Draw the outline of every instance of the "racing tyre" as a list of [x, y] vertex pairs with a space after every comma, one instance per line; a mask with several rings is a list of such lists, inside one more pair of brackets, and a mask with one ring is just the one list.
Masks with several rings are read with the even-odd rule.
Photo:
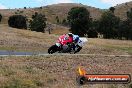
[[57, 52], [57, 48], [59, 48], [55, 45], [52, 45], [48, 50], [49, 55], [50, 54], [54, 54], [53, 53]]

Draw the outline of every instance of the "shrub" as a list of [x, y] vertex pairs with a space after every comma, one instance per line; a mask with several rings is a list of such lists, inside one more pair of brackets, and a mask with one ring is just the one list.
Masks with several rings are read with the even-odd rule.
[[92, 30], [87, 31], [89, 32], [87, 33], [89, 38], [97, 38], [98, 34], [96, 30], [90, 29]]
[[0, 13], [0, 23], [2, 19], [2, 15]]
[[56, 16], [56, 22], [59, 23], [60, 21], [58, 16]]
[[44, 32], [44, 28], [46, 27], [46, 20], [45, 15], [40, 14], [36, 13], [34, 14], [36, 15], [32, 15], [32, 19], [34, 20], [30, 21], [30, 25], [29, 26], [32, 31], [43, 32]]
[[40, 7], [41, 10], [43, 7]]
[[26, 9], [26, 7], [23, 8]]
[[10, 16], [8, 21], [8, 25], [11, 27], [22, 29], [24, 28], [25, 30], [27, 28], [26, 21], [26, 17], [25, 17], [21, 15], [12, 15], [14, 16]]

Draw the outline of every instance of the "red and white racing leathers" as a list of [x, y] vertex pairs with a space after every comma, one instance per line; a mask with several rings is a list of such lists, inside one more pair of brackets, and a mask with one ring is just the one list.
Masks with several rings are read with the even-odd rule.
[[65, 35], [60, 36], [57, 42], [61, 44], [62, 45], [66, 45], [68, 43], [72, 43], [73, 41], [73, 37], [67, 36], [69, 35], [63, 34]]

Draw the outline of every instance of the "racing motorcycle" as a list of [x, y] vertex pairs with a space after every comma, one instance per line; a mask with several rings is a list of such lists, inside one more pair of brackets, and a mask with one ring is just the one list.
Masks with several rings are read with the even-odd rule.
[[57, 43], [53, 45], [48, 49], [48, 53], [51, 54], [58, 52], [59, 53], [74, 53], [73, 46], [74, 45], [69, 43], [67, 44], [62, 46], [60, 43]]
[[[51, 54], [58, 52], [59, 53], [68, 53], [73, 54], [77, 53], [78, 52], [82, 49], [84, 41], [85, 42], [87, 42], [87, 39], [85, 38], [80, 38], [80, 42], [79, 40], [78, 43], [74, 44], [75, 43], [67, 43], [67, 44], [62, 46], [59, 42], [58, 44], [58, 42], [53, 45], [48, 49], [48, 53]], [[76, 51], [77, 51], [77, 52], [76, 52]]]

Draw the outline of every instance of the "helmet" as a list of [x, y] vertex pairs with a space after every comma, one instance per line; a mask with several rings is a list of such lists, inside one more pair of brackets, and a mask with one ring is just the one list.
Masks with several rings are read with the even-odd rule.
[[73, 37], [73, 34], [72, 33], [68, 33], [69, 36], [72, 37]]

